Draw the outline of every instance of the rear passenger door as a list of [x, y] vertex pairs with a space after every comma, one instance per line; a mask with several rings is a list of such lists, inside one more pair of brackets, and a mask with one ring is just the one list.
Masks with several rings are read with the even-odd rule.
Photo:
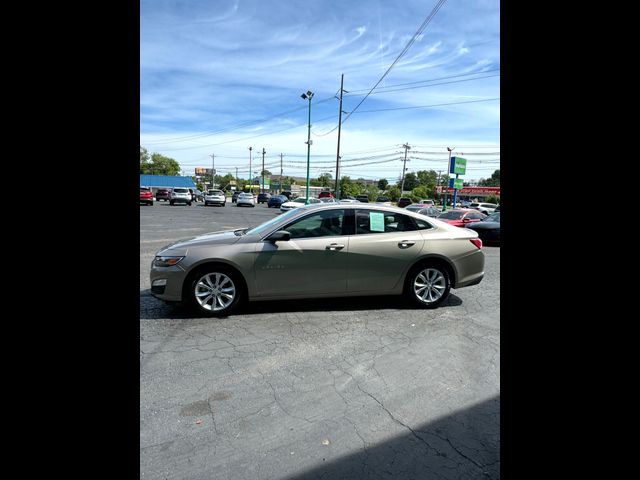
[[404, 273], [424, 247], [424, 240], [413, 218], [405, 214], [380, 210], [361, 209], [356, 211], [355, 222], [355, 235], [351, 236], [349, 242], [348, 270], [347, 279], [347, 291], [367, 293], [378, 292], [382, 293], [390, 291], [402, 281]]

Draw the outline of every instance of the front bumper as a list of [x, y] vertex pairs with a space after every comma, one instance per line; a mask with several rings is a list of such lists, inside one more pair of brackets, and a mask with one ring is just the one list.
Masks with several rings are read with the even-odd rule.
[[153, 296], [165, 301], [182, 301], [182, 293], [183, 283], [186, 277], [186, 272], [178, 265], [170, 267], [158, 267], [152, 266], [150, 273], [151, 292]]

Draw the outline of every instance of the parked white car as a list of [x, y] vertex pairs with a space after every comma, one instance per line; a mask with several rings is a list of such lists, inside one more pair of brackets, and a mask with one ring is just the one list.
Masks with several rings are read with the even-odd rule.
[[226, 204], [226, 197], [223, 191], [219, 190], [212, 189], [208, 190], [204, 197], [204, 202], [205, 206], [212, 205], [219, 205], [224, 207]]
[[256, 200], [254, 195], [251, 193], [240, 193], [237, 198], [236, 202], [236, 206], [248, 206], [255, 207]]
[[495, 209], [497, 206], [496, 204], [488, 203], [478, 203], [474, 202], [469, 205], [469, 208], [474, 209], [475, 209], [486, 215], [488, 215], [492, 213], [494, 213]]
[[172, 189], [170, 201], [170, 205], [174, 205], [177, 203], [184, 203], [191, 206], [192, 202], [192, 197], [191, 193], [188, 188], [177, 187]]
[[[306, 204], [306, 197], [299, 197], [292, 201], [283, 203], [280, 208], [281, 212], [285, 212], [302, 206]], [[321, 200], [314, 198], [309, 198], [309, 204], [314, 204], [321, 203]]]

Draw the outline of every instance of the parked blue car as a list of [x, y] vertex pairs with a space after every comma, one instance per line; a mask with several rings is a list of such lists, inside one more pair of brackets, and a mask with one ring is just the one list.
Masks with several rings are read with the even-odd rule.
[[287, 197], [283, 195], [274, 195], [268, 200], [267, 205], [269, 208], [274, 207], [278, 208], [282, 205], [281, 204], [289, 201]]

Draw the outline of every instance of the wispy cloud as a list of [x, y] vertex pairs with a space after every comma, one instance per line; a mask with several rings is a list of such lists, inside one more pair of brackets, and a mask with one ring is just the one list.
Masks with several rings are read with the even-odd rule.
[[[400, 9], [391, 2], [364, 0], [345, 8], [339, 0], [277, 2], [272, 0], [204, 1], [141, 0], [140, 82], [141, 145], [146, 141], [166, 141], [192, 133], [226, 131], [188, 143], [154, 143], [155, 150], [187, 163], [210, 154], [213, 147], [231, 156], [248, 148], [251, 135], [267, 133], [257, 139], [268, 150], [305, 150], [307, 106], [299, 94], [310, 89], [315, 92], [312, 108], [313, 131], [319, 134], [337, 125], [338, 103], [334, 97], [340, 86], [340, 75], [345, 74], [345, 89], [352, 92], [372, 87], [409, 40], [434, 5], [415, 0], [407, 0]], [[466, 0], [446, 3], [400, 62], [393, 68], [381, 86], [406, 85], [407, 90], [371, 95], [359, 109], [384, 109], [499, 97], [499, 77], [425, 87], [424, 81], [499, 68], [499, 2]], [[341, 144], [361, 149], [372, 146], [409, 142], [429, 144], [440, 138], [465, 143], [499, 144], [499, 101], [446, 107], [354, 114], [343, 127]], [[336, 152], [336, 133], [314, 139], [313, 152]], [[363, 98], [346, 95], [343, 110], [350, 111]]]

